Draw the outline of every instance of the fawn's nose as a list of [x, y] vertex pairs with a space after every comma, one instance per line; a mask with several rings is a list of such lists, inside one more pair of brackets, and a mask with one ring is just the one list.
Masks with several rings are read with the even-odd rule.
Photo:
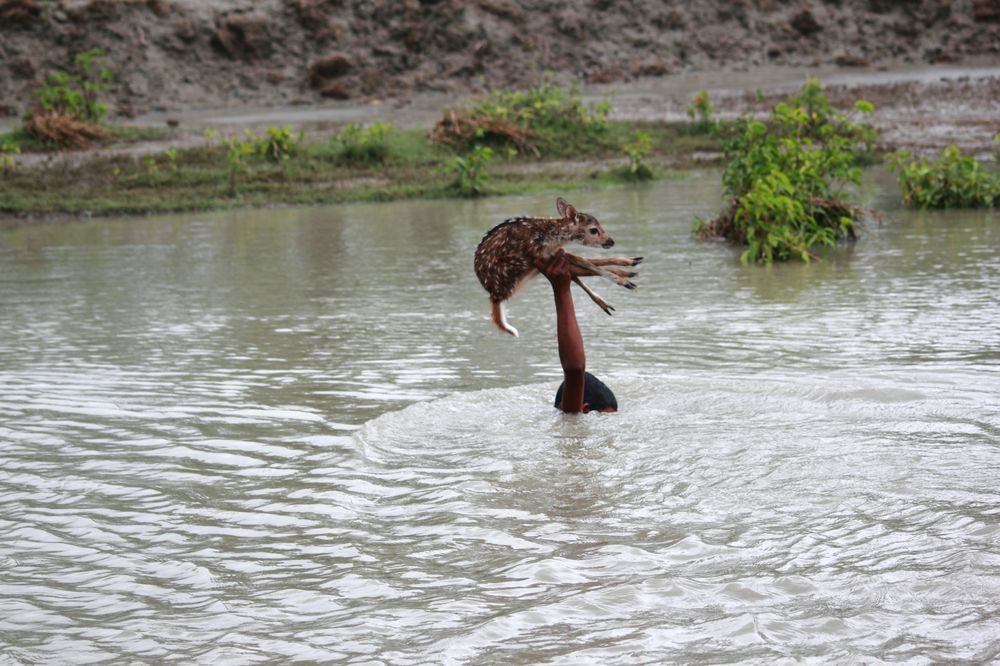
[[606, 249], [612, 247], [615, 243], [613, 239], [609, 238], [608, 239], [605, 243], [603, 243], [602, 247]]

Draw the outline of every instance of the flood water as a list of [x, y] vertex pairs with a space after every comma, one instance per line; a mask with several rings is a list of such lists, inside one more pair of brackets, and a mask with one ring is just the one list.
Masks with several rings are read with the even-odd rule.
[[613, 387], [622, 409], [618, 414], [564, 416], [551, 407], [560, 377], [550, 290], [542, 280], [531, 285], [507, 308], [519, 340], [496, 335], [472, 267], [472, 251], [487, 227], [518, 213], [554, 214], [554, 195], [476, 201], [376, 204], [33, 225], [0, 233], [0, 663], [178, 662], [498, 663], [989, 662], [1000, 654], [1000, 218], [990, 212], [928, 213], [899, 211], [893, 186], [869, 181], [861, 198], [889, 214], [856, 244], [809, 265], [743, 267], [734, 248], [692, 239], [691, 220], [720, 208], [717, 172], [640, 188], [565, 194], [570, 201], [601, 219], [620, 253], [645, 255], [637, 292], [591, 282], [618, 310], [612, 319], [575, 291], [589, 369]]

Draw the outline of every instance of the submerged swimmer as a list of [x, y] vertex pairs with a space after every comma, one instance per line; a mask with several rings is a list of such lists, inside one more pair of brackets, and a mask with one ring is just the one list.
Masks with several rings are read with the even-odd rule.
[[570, 285], [573, 279], [575, 267], [567, 261], [563, 250], [559, 248], [549, 260], [537, 260], [534, 267], [551, 282], [555, 300], [559, 356], [564, 372], [564, 382], [558, 389], [555, 400], [555, 406], [568, 414], [594, 411], [607, 412], [617, 412], [617, 402], [611, 390], [603, 383], [585, 370], [585, 357], [582, 337], [577, 323]]

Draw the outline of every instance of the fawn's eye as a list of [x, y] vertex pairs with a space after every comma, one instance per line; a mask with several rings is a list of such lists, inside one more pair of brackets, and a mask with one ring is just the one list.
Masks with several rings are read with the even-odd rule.
[[599, 233], [597, 228], [595, 227], [593, 227], [589, 230], [591, 235], [596, 235]]

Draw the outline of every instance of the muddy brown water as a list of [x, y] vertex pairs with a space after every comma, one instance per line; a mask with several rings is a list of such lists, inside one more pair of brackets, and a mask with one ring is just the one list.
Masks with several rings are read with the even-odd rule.
[[893, 185], [873, 179], [862, 190], [863, 201], [890, 213], [858, 242], [809, 265], [743, 267], [731, 247], [691, 239], [690, 220], [720, 207], [717, 172], [640, 188], [568, 194], [570, 201], [601, 219], [621, 251], [646, 255], [637, 292], [594, 284], [619, 310], [612, 319], [576, 295], [589, 366], [616, 391], [622, 410], [615, 415], [562, 416], [550, 406], [559, 378], [550, 292], [535, 282], [508, 309], [521, 339], [502, 338], [491, 330], [486, 299], [472, 272], [472, 251], [486, 228], [510, 215], [551, 212], [555, 196], [250, 211], [29, 226], [0, 233], [0, 661], [14, 663], [315, 661], [345, 663], [703, 663], [992, 661], [1000, 652], [1000, 220], [991, 212], [920, 213], [898, 210]]

